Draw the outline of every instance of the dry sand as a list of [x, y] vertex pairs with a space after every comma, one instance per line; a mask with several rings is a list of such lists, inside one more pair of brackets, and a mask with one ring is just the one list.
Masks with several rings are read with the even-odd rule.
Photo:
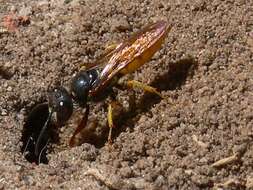
[[[130, 0], [116, 1], [106, 0], [102, 1], [86, 0], [27, 1], [0, 0], [1, 33], [0, 38], [0, 189], [136, 189], [253, 189], [253, 149], [252, 145], [253, 103], [253, 1], [234, 0], [229, 1], [215, 0], [209, 1], [194, 0], [180, 1], [164, 0], [142, 1]], [[94, 104], [91, 110], [91, 120], [97, 118], [99, 124], [94, 136], [90, 133], [85, 133], [79, 138], [83, 144], [72, 149], [66, 145], [75, 126], [75, 122], [69, 123], [60, 129], [58, 142], [50, 145], [48, 149], [48, 164], [37, 165], [29, 162], [23, 157], [21, 152], [23, 127], [29, 112], [35, 104], [46, 101], [48, 90], [58, 84], [67, 86], [71, 78], [78, 70], [81, 64], [92, 62], [101, 54], [107, 45], [125, 38], [149, 23], [161, 19], [166, 20], [173, 27], [167, 38], [163, 47], [150, 62], [128, 77], [150, 84], [158, 88], [167, 99], [160, 99], [153, 95], [137, 91], [137, 103], [135, 111], [126, 111], [118, 117], [118, 127], [114, 132], [114, 144], [110, 149], [106, 143], [106, 132], [104, 133], [106, 118], [104, 105]], [[3, 17], [9, 14], [14, 10], [18, 16], [26, 16], [31, 23], [21, 23], [13, 30], [5, 31]], [[117, 96], [120, 102], [127, 108], [128, 92], [124, 91]]]

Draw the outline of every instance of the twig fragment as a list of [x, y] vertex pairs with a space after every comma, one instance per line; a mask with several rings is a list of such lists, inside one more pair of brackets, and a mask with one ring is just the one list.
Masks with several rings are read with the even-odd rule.
[[214, 185], [214, 189], [218, 189], [223, 188], [221, 189], [225, 188], [223, 189], [228, 189], [232, 187], [238, 187], [236, 188], [243, 187], [245, 188], [245, 181], [243, 180], [237, 179], [231, 178], [233, 179], [229, 179], [223, 183], [218, 183]]
[[238, 154], [234, 154], [234, 155], [224, 158], [212, 164], [212, 167], [216, 167], [216, 168], [225, 166], [226, 165], [230, 164], [238, 160], [239, 158]]

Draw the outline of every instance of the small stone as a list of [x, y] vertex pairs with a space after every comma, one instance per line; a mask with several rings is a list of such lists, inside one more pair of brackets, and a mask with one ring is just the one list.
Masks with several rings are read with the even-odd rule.
[[7, 86], [7, 91], [10, 91], [8, 92], [12, 91], [12, 87], [10, 85], [8, 88]]
[[155, 183], [158, 187], [160, 187], [165, 183], [165, 179], [164, 176], [160, 175], [156, 178]]
[[1, 115], [4, 116], [8, 115], [7, 114], [7, 110], [3, 109], [1, 111]]
[[132, 171], [130, 167], [123, 167], [125, 168], [121, 168], [120, 171], [122, 176], [128, 178], [130, 178], [131, 177], [133, 172]]
[[111, 19], [110, 23], [111, 29], [114, 32], [123, 32], [127, 30], [130, 30], [130, 26], [129, 23], [126, 18], [121, 18], [119, 19]]
[[32, 14], [32, 9], [29, 5], [28, 7], [22, 7], [19, 12], [19, 15], [22, 16], [27, 16]]

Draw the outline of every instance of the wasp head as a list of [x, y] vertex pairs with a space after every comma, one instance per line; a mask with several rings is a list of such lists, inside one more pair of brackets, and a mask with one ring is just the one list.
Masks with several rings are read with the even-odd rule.
[[61, 87], [58, 87], [53, 90], [53, 91], [49, 93], [49, 101], [48, 103], [50, 111], [51, 112], [56, 114], [56, 123], [60, 125], [64, 124], [70, 117], [72, 115], [73, 111], [73, 104], [71, 95], [68, 92], [65, 88]]

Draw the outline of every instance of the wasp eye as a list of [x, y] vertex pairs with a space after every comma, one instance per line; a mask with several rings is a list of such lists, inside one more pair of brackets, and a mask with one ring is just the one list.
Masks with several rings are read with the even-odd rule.
[[72, 99], [70, 95], [66, 89], [62, 87], [58, 87], [54, 89], [53, 92], [49, 93], [49, 106], [52, 110], [52, 111], [56, 113], [56, 117], [57, 121], [58, 124], [62, 124], [66, 122], [70, 117], [72, 115], [73, 109], [73, 104]]

